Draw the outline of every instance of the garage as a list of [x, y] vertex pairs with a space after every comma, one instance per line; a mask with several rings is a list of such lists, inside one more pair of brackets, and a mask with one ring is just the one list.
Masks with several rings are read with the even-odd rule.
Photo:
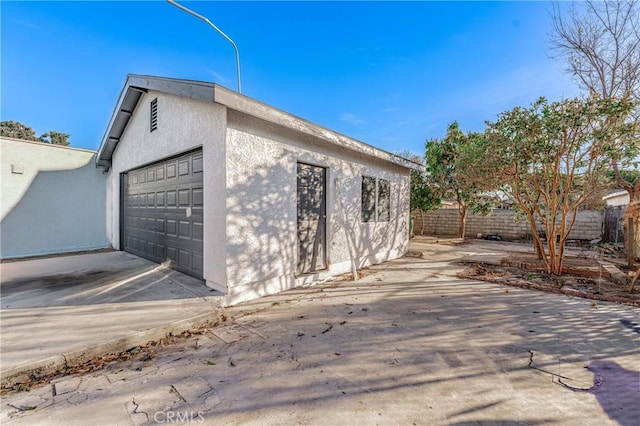
[[121, 241], [124, 250], [158, 263], [168, 261], [171, 267], [192, 276], [203, 279], [203, 162], [202, 149], [193, 151], [133, 170], [122, 174], [122, 193], [124, 199], [122, 213]]
[[[151, 76], [129, 75], [119, 96], [96, 158], [96, 164], [107, 173], [106, 232], [113, 247], [160, 263], [167, 262], [180, 271], [203, 280], [205, 285], [225, 294], [224, 306], [324, 280], [332, 276], [402, 256], [407, 250], [409, 223], [410, 170], [422, 170], [421, 166], [213, 83]], [[376, 192], [364, 191], [367, 182], [375, 184]]]

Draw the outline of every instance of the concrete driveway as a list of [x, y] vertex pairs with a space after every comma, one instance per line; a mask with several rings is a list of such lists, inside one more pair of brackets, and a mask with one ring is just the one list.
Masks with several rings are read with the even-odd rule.
[[201, 281], [128, 253], [115, 251], [108, 252], [7, 262], [0, 265], [2, 280], [0, 284], [1, 300], [1, 373], [3, 383], [24, 378], [27, 373], [43, 373], [81, 362], [96, 355], [125, 350], [136, 345], [162, 336], [169, 332], [178, 332], [217, 319], [220, 294], [208, 288]]
[[203, 334], [155, 352], [151, 358], [116, 364], [88, 375], [59, 378], [56, 382], [28, 392], [4, 395], [0, 418], [3, 424], [30, 425], [200, 423], [204, 424], [441, 425], [526, 425], [549, 424], [576, 425], [637, 424], [640, 414], [640, 314], [636, 308], [454, 278], [460, 267], [455, 261], [467, 255], [480, 255], [473, 246], [454, 247], [426, 245], [421, 247], [432, 255], [424, 259], [404, 258], [371, 268], [367, 276], [359, 281], [339, 281], [293, 290], [224, 310], [229, 320]]

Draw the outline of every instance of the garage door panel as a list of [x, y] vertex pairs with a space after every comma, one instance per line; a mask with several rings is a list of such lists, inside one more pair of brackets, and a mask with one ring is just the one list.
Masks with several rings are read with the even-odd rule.
[[169, 236], [177, 237], [177, 221], [172, 219], [168, 219], [167, 222], [167, 227], [166, 234]]
[[180, 207], [189, 207], [190, 205], [190, 198], [192, 198], [188, 195], [190, 194], [190, 190], [188, 189], [180, 189], [178, 193], [178, 202]]
[[178, 170], [179, 176], [184, 176], [189, 175], [189, 169], [190, 171], [189, 164], [189, 160], [185, 160], [183, 161], [179, 161], [178, 166]]
[[193, 253], [193, 268], [200, 272], [202, 275], [203, 269], [203, 256], [197, 253]]
[[157, 262], [169, 260], [176, 269], [202, 279], [203, 269], [203, 212], [202, 151], [195, 152], [164, 161], [129, 172], [124, 175], [126, 191], [122, 198], [127, 201], [122, 203], [124, 210], [124, 226], [123, 245], [125, 250]]
[[177, 195], [175, 190], [171, 190], [166, 192], [167, 200], [167, 206], [176, 206], [177, 204]]
[[176, 249], [172, 247], [167, 247], [167, 259], [171, 260], [173, 262], [177, 263], [177, 249]]
[[190, 221], [179, 221], [178, 228], [178, 236], [182, 239], [191, 239], [190, 225]]
[[203, 157], [201, 156], [194, 156], [193, 159], [193, 174], [202, 173], [203, 171]]
[[189, 251], [183, 250], [179, 250], [179, 266], [183, 267], [192, 265], [191, 264], [191, 254]]
[[167, 167], [167, 178], [175, 178], [176, 176], [176, 165], [174, 164], [168, 164]]
[[193, 199], [192, 205], [195, 207], [199, 207], [203, 206], [203, 189], [201, 188], [194, 188], [192, 194], [192, 201]]
[[203, 224], [200, 222], [193, 222], [193, 236], [192, 236], [194, 240], [202, 241], [203, 239]]

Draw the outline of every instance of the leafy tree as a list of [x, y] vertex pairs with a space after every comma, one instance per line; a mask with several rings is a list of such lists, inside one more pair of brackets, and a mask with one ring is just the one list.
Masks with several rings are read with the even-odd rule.
[[[640, 170], [619, 170], [619, 173], [622, 175], [623, 179], [633, 185], [634, 185], [638, 182], [640, 175]], [[612, 170], [607, 173], [607, 174], [611, 181], [615, 183], [617, 180], [615, 172]]]
[[[588, 1], [584, 3], [572, 3], [565, 12], [558, 4], [554, 6], [552, 13], [553, 31], [549, 40], [550, 48], [558, 57], [566, 62], [566, 71], [575, 78], [581, 87], [588, 93], [597, 93], [603, 98], [621, 98], [628, 97], [637, 105], [631, 115], [632, 119], [640, 122], [640, 1]], [[639, 150], [637, 140], [635, 146], [628, 146], [629, 151], [611, 158], [611, 167], [618, 185], [628, 191], [632, 200], [640, 200], [640, 181], [628, 179], [629, 175], [624, 171], [638, 167], [635, 158]]]
[[19, 122], [13, 121], [2, 121], [0, 124], [0, 136], [32, 141], [37, 141], [38, 139], [36, 136], [35, 131], [30, 127], [23, 124]]
[[428, 176], [424, 172], [412, 170], [410, 176], [411, 195], [410, 196], [410, 207], [411, 211], [417, 211], [420, 213], [421, 221], [421, 229], [420, 234], [424, 234], [424, 226], [425, 222], [424, 217], [425, 212], [438, 208], [441, 204], [441, 198], [438, 197], [434, 191]]
[[[425, 212], [439, 207], [441, 203], [441, 199], [434, 193], [433, 186], [424, 170], [420, 171], [412, 170], [410, 174], [410, 212], [419, 211], [421, 218], [421, 229], [420, 234], [424, 234], [424, 226], [425, 222], [424, 217]], [[399, 156], [424, 166], [425, 158], [406, 150], [395, 153]]]
[[9, 137], [23, 140], [34, 141], [58, 145], [66, 146], [70, 145], [68, 138], [69, 138], [69, 134], [53, 131], [46, 132], [39, 137], [37, 137], [35, 131], [30, 127], [19, 122], [13, 121], [2, 121], [0, 124], [0, 136]]
[[[633, 144], [637, 139], [640, 127], [637, 122], [627, 120], [633, 108], [633, 103], [627, 98], [620, 100], [593, 96], [585, 100], [573, 99], [550, 103], [542, 97], [529, 108], [516, 108], [501, 114], [495, 123], [489, 123], [485, 135], [484, 153], [476, 163], [476, 170], [509, 198], [517, 209], [527, 217], [538, 255], [545, 263], [548, 273], [557, 275], [561, 274], [565, 243], [575, 223], [578, 210], [593, 193], [607, 184], [607, 173], [611, 158], [621, 158], [629, 144]], [[545, 244], [541, 235], [546, 237]]]
[[426, 166], [428, 175], [433, 187], [440, 198], [451, 198], [456, 200], [460, 219], [458, 231], [458, 238], [464, 238], [468, 213], [487, 214], [491, 211], [493, 201], [487, 190], [490, 189], [478, 176], [474, 169], [479, 152], [480, 144], [484, 140], [478, 134], [474, 133], [465, 134], [459, 127], [459, 123], [455, 122], [448, 127], [446, 136], [442, 139], [430, 139], [426, 144]]
[[50, 131], [40, 136], [39, 140], [42, 142], [57, 145], [68, 146], [69, 144], [68, 137], [69, 139], [69, 134], [54, 131]]

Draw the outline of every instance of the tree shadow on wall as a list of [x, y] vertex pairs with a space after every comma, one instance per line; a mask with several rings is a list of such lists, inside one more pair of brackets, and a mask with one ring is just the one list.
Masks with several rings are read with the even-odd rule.
[[[389, 221], [381, 221], [363, 222], [361, 210], [361, 170], [351, 164], [348, 174], [337, 177], [327, 184], [333, 199], [331, 217], [333, 222], [331, 240], [343, 241], [353, 268], [359, 269], [366, 266], [367, 262], [377, 263], [374, 259], [383, 256], [382, 261], [389, 260], [388, 251], [395, 250], [401, 253], [407, 250], [408, 230], [408, 182], [391, 184], [391, 207]], [[407, 216], [401, 217], [406, 212]], [[338, 259], [343, 261], [348, 259]]]
[[[256, 297], [271, 292], [284, 290], [292, 286], [295, 272], [296, 246], [296, 200], [295, 196], [296, 180], [295, 164], [289, 164], [285, 155], [281, 154], [268, 165], [263, 165], [251, 169], [249, 174], [237, 170], [232, 178], [236, 181], [227, 189], [227, 212], [226, 216], [227, 234], [227, 277], [231, 293], [234, 286], [242, 287], [235, 290], [245, 292], [245, 296]], [[275, 285], [277, 281], [277, 289], [268, 287]]]
[[20, 199], [1, 221], [0, 245], [3, 258], [66, 252], [108, 247], [109, 243], [106, 237], [105, 223], [106, 177], [96, 168], [93, 158], [85, 165], [74, 170], [39, 171]]
[[[232, 181], [227, 192], [227, 278], [231, 289], [235, 286], [248, 298], [284, 290], [294, 286], [298, 258], [297, 215], [297, 163], [295, 154], [283, 150], [275, 155], [270, 151], [270, 159], [257, 167], [228, 171]], [[408, 216], [398, 219], [398, 215], [409, 208], [403, 197], [408, 189], [408, 182], [392, 186], [392, 201], [391, 220], [384, 222], [362, 223], [360, 209], [361, 173], [360, 166], [341, 161], [341, 166], [334, 169], [327, 176], [325, 191], [327, 211], [326, 252], [329, 263], [350, 262], [359, 269], [376, 256], [388, 261], [388, 256], [379, 253], [391, 250], [405, 251], [408, 232]], [[251, 159], [242, 159], [242, 153], [232, 160], [234, 164], [251, 164]]]

